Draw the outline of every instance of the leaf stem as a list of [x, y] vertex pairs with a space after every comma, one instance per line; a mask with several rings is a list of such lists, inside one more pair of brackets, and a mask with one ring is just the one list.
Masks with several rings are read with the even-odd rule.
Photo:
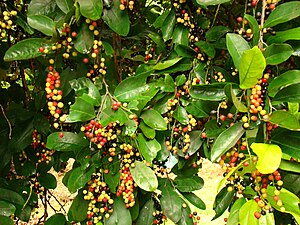
[[5, 113], [3, 106], [0, 104], [0, 107], [3, 115], [8, 124], [9, 128], [9, 136], [8, 134], [9, 139], [11, 139], [12, 133], [12, 126], [8, 118]]
[[216, 19], [220, 9], [220, 5], [222, 4], [219, 4], [216, 10], [213, 21], [211, 27], [213, 27], [215, 23]]
[[265, 16], [265, 11], [267, 3], [267, 1], [266, 0], [262, 0], [262, 13], [261, 17], [260, 32], [260, 39], [258, 45], [258, 46], [262, 51], [263, 49], [263, 42], [264, 44], [263, 37], [263, 31]]

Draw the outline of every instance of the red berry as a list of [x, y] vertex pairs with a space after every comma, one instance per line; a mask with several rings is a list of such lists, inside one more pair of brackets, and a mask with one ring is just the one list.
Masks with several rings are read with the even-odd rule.
[[274, 10], [276, 6], [273, 2], [272, 4], [270, 4], [269, 8], [272, 10]]
[[84, 63], [88, 63], [89, 61], [89, 59], [88, 58], [84, 58], [83, 61]]
[[77, 36], [77, 32], [73, 31], [71, 35], [72, 37], [76, 37]]
[[261, 216], [260, 212], [257, 212], [257, 210], [254, 214], [254, 215], [258, 220]]
[[241, 17], [237, 17], [237, 22], [240, 23], [242, 22], [243, 18]]
[[255, 0], [254, 1], [253, 0], [251, 4], [253, 8], [254, 7], [257, 5], [257, 1]]
[[45, 48], [43, 47], [39, 47], [39, 49], [38, 49], [41, 53], [44, 52]]
[[60, 132], [59, 135], [60, 138], [63, 138], [64, 137], [64, 133], [62, 132]]

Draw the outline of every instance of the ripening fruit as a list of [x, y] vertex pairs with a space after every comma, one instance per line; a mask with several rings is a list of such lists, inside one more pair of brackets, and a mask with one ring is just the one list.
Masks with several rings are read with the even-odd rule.
[[256, 211], [254, 214], [255, 218], [259, 219], [261, 217], [261, 213]]
[[88, 63], [89, 61], [89, 59], [88, 58], [84, 58], [83, 61], [84, 63]]

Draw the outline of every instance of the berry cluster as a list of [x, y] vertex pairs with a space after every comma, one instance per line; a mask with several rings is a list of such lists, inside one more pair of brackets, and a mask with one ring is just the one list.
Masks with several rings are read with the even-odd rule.
[[150, 62], [148, 61], [154, 57], [155, 50], [154, 45], [154, 44], [152, 40], [146, 39], [146, 48], [144, 62], [146, 63]]
[[64, 105], [62, 101], [62, 96], [63, 92], [59, 89], [60, 87], [60, 74], [56, 71], [54, 70], [52, 66], [49, 66], [48, 69], [49, 71], [47, 75], [45, 87], [47, 103], [50, 113], [53, 117], [53, 126], [56, 130], [59, 126], [59, 122], [64, 122], [66, 117], [65, 116], [61, 116], [62, 112], [62, 109]]
[[131, 12], [134, 8], [134, 2], [135, 4], [134, 0], [128, 0], [130, 1], [126, 0], [120, 0], [120, 6], [119, 6], [122, 11], [126, 9], [128, 7], [130, 11], [131, 9]]
[[32, 134], [32, 145], [35, 151], [35, 154], [38, 158], [38, 163], [44, 162], [48, 164], [52, 159], [52, 157], [51, 157], [53, 153], [54, 152], [46, 148], [46, 143], [45, 143], [41, 140], [42, 138], [41, 134], [39, 134], [35, 129]]
[[197, 225], [201, 222], [200, 221], [201, 218], [196, 211], [194, 211], [194, 212], [189, 214], [189, 218], [193, 219], [194, 223], [192, 224]]
[[8, 11], [4, 10], [0, 15], [0, 40], [6, 38], [8, 32], [9, 34], [10, 30], [14, 29], [13, 19], [16, 17], [17, 13], [17, 11]]
[[166, 220], [167, 219], [162, 210], [159, 200], [161, 197], [161, 195], [159, 194], [154, 194], [152, 197], [153, 203], [154, 201], [154, 206], [155, 210], [152, 214], [153, 218], [154, 216], [153, 224], [155, 225], [160, 224], [164, 224], [164, 223]]
[[98, 173], [93, 173], [93, 174], [90, 181], [88, 182], [88, 186], [87, 190], [83, 190], [84, 197], [84, 201], [85, 200], [91, 201], [89, 203], [87, 215], [87, 225], [97, 224], [99, 221], [103, 221], [104, 218], [109, 218], [111, 213], [113, 212], [113, 210], [112, 206], [114, 202], [110, 189], [105, 182], [101, 179], [102, 177], [100, 172], [96, 172]]
[[154, 161], [153, 159], [153, 168], [155, 173], [157, 177], [164, 178], [168, 178], [168, 175], [171, 171], [172, 170], [165, 165], [165, 164], [167, 160], [163, 161], [159, 161], [155, 159]]

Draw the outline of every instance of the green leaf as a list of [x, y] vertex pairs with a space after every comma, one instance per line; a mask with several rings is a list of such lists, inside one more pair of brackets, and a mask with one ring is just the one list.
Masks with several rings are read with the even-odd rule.
[[300, 107], [299, 108], [299, 103], [288, 103], [288, 112], [296, 116], [298, 115]]
[[264, 52], [264, 55], [266, 59], [266, 63], [269, 65], [276, 65], [281, 63], [287, 60], [291, 56], [294, 51], [292, 47], [288, 44], [272, 44], [266, 48]]
[[85, 220], [87, 216], [88, 207], [89, 205], [89, 201], [84, 200], [84, 195], [81, 190], [80, 192], [79, 190], [78, 194], [73, 201], [71, 206], [68, 212], [68, 220], [71, 221], [80, 222]]
[[[289, 213], [292, 214], [297, 222], [298, 223], [300, 223], [300, 212], [299, 205], [300, 199], [293, 193], [289, 191], [284, 188], [282, 188], [278, 197], [281, 199], [286, 210], [285, 209], [285, 213]], [[270, 186], [267, 187], [267, 199], [268, 201], [271, 205], [273, 207], [277, 210], [280, 211], [280, 207], [279, 207], [274, 199], [273, 200], [275, 188], [276, 187], [268, 185]]]
[[245, 131], [243, 127], [243, 123], [235, 123], [235, 124], [224, 131], [219, 135], [215, 141], [211, 151], [211, 161], [214, 162], [223, 154], [228, 150], [233, 147], [236, 143], [242, 136], [245, 132]]
[[252, 48], [252, 49], [244, 51], [244, 52], [241, 59], [239, 71], [240, 87], [240, 88], [245, 89], [250, 88], [256, 84], [257, 84], [259, 78], [261, 78], [263, 74], [264, 70], [266, 66], [266, 61], [260, 49], [256, 46]]
[[274, 96], [273, 100], [276, 101], [286, 102], [299, 103], [300, 101], [300, 83], [296, 83], [288, 86], [282, 89]]
[[153, 68], [155, 70], [163, 70], [172, 66], [179, 62], [182, 58], [180, 57], [181, 58], [176, 58], [169, 60], [165, 60], [167, 61], [157, 63]]
[[264, 27], [272, 27], [278, 25], [276, 24], [284, 23], [297, 17], [300, 16], [300, 2], [298, 1], [291, 1], [293, 2], [288, 2], [283, 4], [279, 4], [272, 12], [269, 16], [265, 22]]
[[283, 170], [297, 173], [300, 173], [300, 163], [295, 161], [296, 162], [282, 159], [280, 164], [279, 168]]
[[224, 212], [229, 206], [234, 196], [234, 191], [228, 192], [226, 187], [224, 187], [217, 195], [214, 202], [213, 208], [215, 212], [215, 215], [212, 220], [216, 219], [217, 218], [223, 214]]
[[27, 19], [28, 24], [33, 28], [39, 31], [48, 36], [52, 36], [53, 33], [52, 29], [53, 29], [55, 25], [53, 20], [47, 16], [43, 15], [30, 15], [32, 16], [28, 16]]
[[191, 217], [190, 219], [191, 210], [189, 206], [185, 207], [182, 210], [182, 214], [181, 218], [178, 223], [178, 225], [194, 225], [193, 219]]
[[139, 134], [137, 139], [139, 144], [139, 149], [143, 156], [146, 161], [147, 162], [151, 164], [153, 159], [156, 157], [157, 153], [161, 150], [161, 145], [160, 147], [159, 141], [158, 143], [156, 139], [147, 141], [146, 140], [142, 134]]
[[246, 225], [250, 224], [257, 225], [259, 224], [259, 220], [254, 216], [254, 214], [256, 211], [260, 212], [261, 210], [255, 200], [252, 199], [250, 200], [244, 204], [242, 206], [239, 211], [239, 223], [242, 225]]
[[259, 172], [265, 174], [273, 173], [276, 169], [277, 170], [280, 164], [282, 155], [282, 151], [280, 147], [278, 145], [272, 144], [257, 143], [253, 143], [252, 142], [251, 147], [253, 151], [258, 157], [258, 159], [256, 167]]
[[21, 60], [25, 60], [34, 58], [44, 55], [39, 50], [40, 47], [43, 47], [47, 49], [53, 44], [44, 39], [40, 38], [29, 38], [24, 40], [23, 40], [14, 45], [5, 52], [4, 60], [7, 61]]
[[91, 98], [90, 102], [95, 106], [99, 106], [101, 102], [101, 96], [98, 89], [92, 82], [90, 79], [83, 77], [82, 78], [76, 79], [69, 81], [71, 88], [75, 90], [75, 94], [78, 96], [86, 95], [85, 96], [85, 98]]
[[93, 173], [94, 173], [95, 169], [94, 167], [91, 168], [86, 171], [82, 170], [81, 167], [78, 167], [74, 169], [73, 168], [68, 179], [67, 185], [68, 189], [71, 193], [74, 193], [79, 189], [85, 186], [86, 183], [90, 180]]
[[0, 200], [3, 200], [14, 204], [14, 205], [16, 204], [22, 206], [23, 206], [25, 202], [21, 195], [20, 195], [17, 193], [11, 190], [6, 189], [2, 188], [0, 188]]
[[110, 43], [103, 41], [102, 42], [103, 48], [105, 49], [106, 55], [111, 56], [114, 54], [114, 50]]
[[121, 175], [120, 173], [114, 174], [113, 175], [110, 171], [110, 173], [104, 173], [104, 179], [108, 186], [110, 187], [111, 191], [111, 192], [115, 193], [120, 181], [120, 175]]
[[73, 6], [73, 1], [71, 0], [56, 0], [56, 3], [59, 8], [66, 14], [68, 13]]
[[152, 199], [151, 199], [147, 201], [142, 208], [141, 207], [140, 213], [137, 220], [136, 225], [152, 225], [154, 220], [153, 213], [154, 211], [155, 213], [154, 204], [154, 203]]
[[57, 183], [56, 179], [54, 175], [49, 173], [42, 173], [38, 178], [39, 181], [41, 185], [47, 189], [55, 189], [57, 187]]
[[181, 124], [186, 125], [190, 122], [189, 121], [188, 115], [185, 109], [185, 108], [182, 107], [178, 105], [174, 111], [173, 116], [176, 120], [178, 120]]
[[83, 137], [81, 134], [77, 134], [70, 132], [63, 132], [64, 136], [62, 137], [60, 137], [60, 132], [56, 132], [51, 134], [50, 134], [47, 139], [47, 142], [46, 147], [49, 149], [60, 151], [78, 151], [83, 150], [83, 149], [88, 147], [89, 146], [89, 142], [85, 139]]
[[275, 36], [270, 36], [267, 40], [268, 44], [273, 43], [282, 43], [289, 40], [300, 40], [300, 27], [296, 27], [298, 28], [295, 28], [283, 31], [278, 31]]
[[94, 110], [94, 106], [90, 103], [91, 100], [89, 96], [79, 96], [81, 97], [76, 97], [75, 103], [70, 107], [70, 112], [66, 120], [66, 122], [70, 123], [77, 122], [82, 122], [90, 120], [96, 117], [95, 111]]
[[59, 225], [65, 225], [66, 221], [66, 220], [65, 216], [61, 213], [58, 213], [51, 216], [51, 217], [47, 219], [47, 222], [46, 220], [45, 225], [54, 225], [52, 224]]
[[165, 21], [171, 10], [172, 9], [167, 9], [167, 10], [162, 13], [162, 14], [158, 16], [153, 24], [154, 28], [157, 29], [162, 27], [164, 21]]
[[175, 50], [178, 56], [183, 57], [189, 58], [193, 58], [195, 56], [195, 52], [191, 47], [184, 45], [180, 44], [176, 44], [175, 46]]
[[102, 17], [101, 16], [103, 8], [103, 5], [102, 0], [78, 0], [78, 2], [80, 6], [80, 12], [84, 17], [89, 18], [93, 20], [97, 20]]
[[243, 54], [244, 52], [245, 51], [250, 49], [250, 47], [246, 40], [238, 34], [228, 33], [226, 36], [226, 42], [227, 48], [233, 60], [235, 66], [239, 71], [240, 66], [240, 62]]
[[14, 221], [8, 217], [1, 215], [0, 216], [0, 221], [1, 225], [14, 225]]
[[143, 133], [147, 138], [152, 139], [154, 138], [156, 134], [155, 130], [146, 125], [143, 121], [139, 124], [139, 127]]
[[[191, 87], [189, 92], [192, 97], [196, 99], [212, 101], [221, 101], [227, 98], [224, 90], [224, 87], [228, 84], [226, 83], [213, 83], [215, 84], [205, 85], [195, 85]], [[235, 94], [238, 92], [238, 89], [235, 84], [233, 87], [233, 90]]]
[[[187, 107], [184, 108], [188, 111], [187, 112], [198, 118], [208, 117], [206, 116], [208, 116], [211, 109], [209, 106], [210, 106], [211, 102], [199, 100], [191, 102]], [[214, 105], [213, 103], [212, 105]]]
[[197, 152], [200, 148], [203, 143], [203, 139], [201, 137], [202, 131], [194, 131], [190, 132], [190, 144], [189, 148], [187, 152], [190, 156]]
[[[84, 24], [80, 26], [80, 29], [78, 33], [74, 42], [75, 49], [79, 52], [84, 54], [88, 53], [91, 49], [93, 45], [94, 37], [93, 31], [91, 31], [86, 23], [84, 23]], [[100, 2], [102, 1], [97, 1]]]
[[183, 201], [179, 196], [176, 191], [172, 186], [169, 181], [166, 181], [166, 182], [162, 188], [161, 186], [162, 196], [160, 202], [162, 209], [166, 216], [175, 223], [176, 223], [181, 219], [182, 211], [182, 205]]
[[215, 26], [211, 28], [207, 31], [206, 30], [205, 36], [207, 40], [212, 42], [217, 41], [224, 35], [229, 32], [231, 31], [228, 27], [222, 26]]
[[16, 25], [17, 25], [24, 29], [25, 33], [26, 31], [27, 33], [32, 35], [34, 32], [34, 31], [28, 24], [25, 20], [25, 17], [23, 20], [23, 17], [19, 15], [17, 15], [15, 21], [14, 21]]
[[172, 42], [173, 43], [180, 45], [187, 46], [189, 45], [188, 41], [189, 33], [189, 29], [181, 24], [179, 24], [175, 27], [173, 35]]
[[252, 16], [248, 14], [245, 14], [245, 17], [244, 17], [248, 22], [249, 23], [252, 30], [253, 37], [252, 40], [253, 45], [258, 45], [259, 40], [260, 36], [260, 31], [258, 23], [255, 17]]
[[[111, 29], [115, 32], [122, 36], [126, 36], [129, 32], [130, 28], [130, 22], [127, 10], [121, 11], [119, 7], [120, 3], [119, 0], [113, 0], [113, 4], [111, 8], [107, 9], [105, 8], [103, 11], [103, 15], [102, 17], [104, 21], [109, 27]], [[96, 1], [98, 0], [94, 0]]]
[[214, 57], [216, 53], [215, 49], [212, 44], [209, 43], [205, 41], [199, 41], [194, 44], [199, 47], [202, 53], [203, 51], [206, 55], [207, 53], [207, 56], [212, 58]]
[[181, 192], [190, 192], [194, 191], [199, 190], [203, 187], [204, 183], [204, 180], [200, 177], [196, 176], [192, 176], [192, 177], [183, 178], [181, 177], [177, 177], [174, 181], [176, 185], [175, 185], [177, 189]]
[[172, 37], [175, 24], [176, 24], [176, 17], [174, 9], [172, 9], [164, 21], [162, 25], [162, 33], [164, 41], [166, 41], [170, 39]]
[[143, 112], [140, 117], [142, 118], [145, 124], [152, 128], [156, 130], [167, 130], [167, 124], [164, 119], [157, 111], [153, 109], [150, 109]]
[[272, 136], [272, 143], [279, 145], [284, 153], [291, 156], [299, 159], [300, 157], [299, 144], [300, 146], [300, 139], [299, 132], [295, 131], [283, 130], [281, 132], [275, 133]]
[[175, 81], [176, 86], [180, 86], [184, 84], [185, 83], [187, 79], [185, 75], [183, 73], [182, 75], [176, 76]]
[[290, 70], [286, 72], [277, 77], [273, 80], [270, 83], [268, 87], [268, 92], [269, 96], [274, 97], [279, 90], [290, 85], [300, 83], [300, 70]]
[[55, 12], [56, 5], [56, 1], [54, 0], [32, 0], [28, 6], [27, 16], [34, 15], [49, 15]]
[[127, 225], [132, 224], [132, 220], [131, 218], [130, 211], [127, 209], [123, 200], [122, 197], [118, 197], [114, 199], [115, 201], [113, 205], [113, 212], [107, 220], [105, 217], [104, 224], [105, 225]]
[[174, 92], [175, 88], [175, 86], [173, 78], [168, 74], [166, 75], [165, 76], [164, 83], [160, 88], [162, 91], [167, 92]]
[[198, 196], [193, 193], [189, 192], [185, 192], [187, 193], [182, 193], [182, 194], [184, 197], [186, 199], [192, 204], [195, 206], [199, 209], [205, 210], [206, 209], [206, 205], [205, 204], [202, 200], [202, 199], [198, 197]]
[[297, 117], [291, 113], [283, 110], [278, 110], [273, 112], [272, 111], [271, 117], [270, 115], [269, 121], [273, 123], [273, 124], [277, 124], [281, 127], [292, 130], [298, 130], [300, 129], [300, 125], [299, 121]]
[[158, 181], [156, 176], [153, 170], [145, 165], [145, 163], [138, 161], [135, 162], [135, 167], [130, 167], [130, 171], [134, 180], [138, 186], [142, 189], [146, 191], [152, 192], [156, 190], [158, 186]]
[[16, 207], [12, 204], [8, 202], [4, 201], [0, 201], [0, 216], [6, 216], [8, 217], [14, 214], [16, 210]]
[[203, 6], [216, 5], [222, 4], [231, 1], [229, 0], [196, 0], [196, 1], [198, 4]]
[[164, 52], [166, 52], [166, 47], [164, 42], [159, 34], [153, 32], [147, 35], [149, 36], [147, 37], [151, 38], [152, 42], [153, 40], [154, 42], [157, 46], [159, 48]]
[[240, 198], [236, 200], [232, 206], [230, 210], [230, 213], [227, 221], [227, 225], [235, 225], [239, 223], [239, 212], [241, 207], [246, 203], [246, 199], [244, 198]]
[[[232, 84], [228, 84], [228, 87], [230, 94], [231, 99], [234, 104], [234, 105], [239, 112], [248, 112], [248, 108], [238, 99], [234, 93], [233, 89], [232, 88]], [[226, 90], [226, 87], [225, 88]]]

